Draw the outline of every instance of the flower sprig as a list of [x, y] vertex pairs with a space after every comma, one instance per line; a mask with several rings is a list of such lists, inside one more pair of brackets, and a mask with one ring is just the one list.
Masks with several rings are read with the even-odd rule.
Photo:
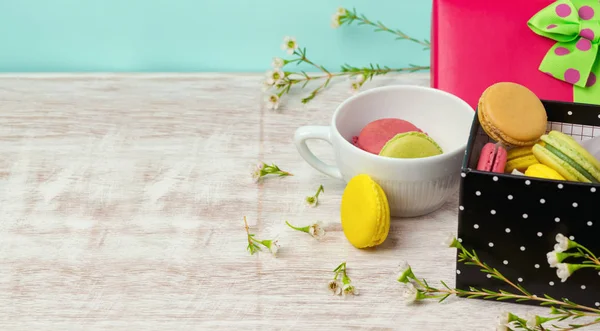
[[287, 221], [284, 222], [291, 228], [297, 231], [305, 232], [306, 233], [310, 235], [314, 238], [316, 239], [320, 239], [324, 237], [325, 235], [325, 231], [322, 226], [322, 223], [320, 222], [313, 223], [312, 225], [301, 227], [294, 226]]
[[370, 20], [363, 14], [357, 14], [355, 7], [351, 10], [340, 7], [332, 17], [332, 27], [336, 28], [345, 24], [350, 25], [355, 22], [359, 25], [367, 25], [375, 27], [376, 32], [384, 31], [395, 35], [397, 40], [408, 40], [416, 43], [424, 47], [424, 50], [429, 50], [431, 46], [429, 41], [427, 39], [421, 40], [411, 37], [405, 33], [398, 29], [392, 29], [387, 27], [380, 21], [375, 22]]
[[273, 256], [276, 256], [278, 251], [280, 247], [278, 240], [269, 240], [271, 239], [264, 240], [260, 240], [255, 237], [255, 234], [249, 233], [249, 227], [247, 221], [246, 216], [244, 216], [244, 222], [245, 228], [247, 235], [248, 244], [247, 249], [250, 254], [253, 255], [263, 250], [261, 246], [263, 246], [269, 250]]
[[358, 291], [352, 283], [350, 278], [348, 277], [346, 267], [346, 262], [343, 262], [337, 267], [333, 270], [334, 275], [333, 279], [328, 282], [328, 289], [335, 295], [344, 295], [342, 296], [358, 295]]
[[[442, 287], [433, 287], [425, 280], [417, 277], [408, 263], [401, 263], [397, 280], [403, 285], [404, 292], [403, 296], [409, 302], [430, 299], [435, 299], [441, 302], [453, 295], [462, 297], [501, 301], [506, 300], [513, 300], [517, 302], [526, 301], [538, 302], [542, 306], [550, 306], [550, 317], [532, 315], [525, 319], [511, 313], [501, 316], [499, 330], [551, 330], [550, 326], [556, 330], [573, 330], [588, 326], [600, 324], [600, 309], [581, 305], [564, 298], [557, 299], [547, 295], [540, 297], [529, 292], [522, 286], [510, 280], [496, 269], [481, 261], [476, 252], [467, 250], [453, 235], [443, 242], [445, 246], [459, 249], [458, 260], [466, 265], [473, 265], [479, 267], [482, 272], [509, 285], [515, 291], [507, 291], [503, 290], [495, 291], [483, 288], [471, 287], [467, 290], [452, 288], [440, 280]], [[552, 323], [577, 319], [583, 317], [594, 318], [590, 322], [582, 324], [570, 324], [566, 328]]]
[[293, 176], [293, 174], [287, 171], [284, 171], [277, 166], [273, 162], [270, 166], [264, 162], [259, 162], [253, 169], [251, 174], [254, 182], [258, 182], [266, 176], [271, 175], [276, 175], [280, 177]]
[[323, 185], [320, 185], [315, 194], [316, 195], [311, 196], [307, 196], [305, 199], [306, 204], [311, 207], [316, 207], [318, 204], [318, 200], [320, 193], [324, 192], [324, 190]]
[[[333, 79], [346, 76], [350, 81], [351, 92], [356, 92], [368, 81], [373, 79], [373, 77], [395, 72], [412, 72], [429, 69], [429, 66], [419, 66], [411, 64], [405, 68], [392, 68], [385, 66], [371, 64], [365, 67], [356, 67], [346, 64], [342, 65], [340, 72], [332, 72], [323, 66], [308, 58], [306, 48], [301, 48], [294, 37], [286, 36], [280, 48], [292, 57], [287, 60], [276, 56], [271, 63], [272, 69], [268, 71], [262, 88], [266, 92], [272, 90], [265, 98], [267, 108], [274, 110], [279, 108], [281, 98], [290, 92], [292, 87], [297, 86], [304, 88], [311, 82], [322, 82], [301, 100], [303, 104], [308, 103], [329, 86]], [[344, 24], [348, 25], [355, 21], [362, 25], [372, 25], [377, 27], [376, 31], [386, 31], [395, 34], [398, 39], [406, 39], [422, 45], [429, 49], [429, 41], [425, 40], [422, 41], [407, 35], [401, 31], [388, 28], [380, 22], [375, 23], [369, 20], [363, 15], [357, 14], [355, 8], [351, 11], [340, 7], [333, 16], [331, 24], [333, 28], [337, 28]], [[304, 71], [285, 70], [286, 65], [297, 64], [304, 64], [316, 69], [319, 73], [309, 74]]]
[[[557, 242], [554, 247], [553, 251], [547, 253], [547, 259], [550, 267], [557, 268], [557, 276], [564, 282], [575, 272], [580, 269], [589, 268], [600, 270], [600, 260], [588, 249], [584, 246], [574, 241], [559, 233], [555, 238]], [[569, 258], [582, 258], [585, 260], [578, 264], [574, 263], [566, 263], [562, 262]], [[570, 250], [572, 252], [566, 252]]]

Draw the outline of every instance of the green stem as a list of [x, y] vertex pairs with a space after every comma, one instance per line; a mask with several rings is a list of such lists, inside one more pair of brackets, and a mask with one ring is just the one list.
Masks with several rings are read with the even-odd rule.
[[342, 283], [345, 285], [352, 283], [351, 282], [350, 278], [347, 276], [345, 268], [342, 272], [343, 272]]
[[310, 226], [302, 227], [296, 227], [292, 225], [286, 220], [285, 223], [291, 228], [295, 230], [304, 232], [309, 233], [309, 230]]
[[315, 195], [315, 198], [318, 198], [320, 193], [323, 192], [324, 192], [324, 190], [323, 185], [320, 185]]
[[[437, 292], [454, 294], [464, 296], [474, 295], [484, 297], [484, 299], [499, 298], [507, 298], [529, 300], [543, 302], [576, 309], [581, 310], [590, 311], [600, 316], [600, 309], [597, 309], [569, 302], [560, 301], [549, 297], [540, 298], [529, 293], [522, 287], [516, 285], [495, 269], [490, 267], [486, 264], [481, 262], [475, 253], [473, 254], [466, 250], [462, 244], [458, 244], [457, 248], [461, 250], [462, 252], [461, 260], [468, 260], [467, 264], [477, 265], [487, 272], [491, 274], [498, 279], [508, 284], [523, 294], [519, 295], [502, 291], [501, 293], [474, 291], [465, 291], [447, 288], [438, 290], [433, 288], [427, 287], [426, 290], [430, 292]], [[569, 269], [573, 271], [585, 267], [595, 267], [592, 265], [574, 265], [577, 269]]]
[[428, 288], [429, 287], [422, 282], [422, 281], [417, 278], [413, 278], [414, 281], [419, 285], [424, 288]]
[[337, 272], [341, 270], [345, 270], [346, 266], [346, 262], [344, 262], [342, 263], [332, 271]]
[[262, 171], [263, 172], [266, 174], [276, 174], [280, 176], [292, 176], [294, 175], [289, 172], [281, 170], [276, 164], [268, 165], [265, 163], [262, 164], [264, 165]]
[[294, 54], [299, 56], [300, 58], [297, 60], [300, 62], [304, 62], [315, 67], [316, 68], [330, 76], [331, 76], [331, 73], [321, 65], [318, 65], [313, 62], [306, 57], [306, 48], [305, 48], [301, 51], [295, 51]]
[[500, 280], [506, 283], [517, 290], [525, 295], [531, 296], [529, 295], [531, 294], [526, 291], [520, 286], [518, 286], [509, 280], [497, 270], [488, 266], [487, 264], [481, 262], [476, 255], [472, 254], [463, 247], [462, 244], [459, 244], [458, 248], [461, 249], [463, 254], [469, 258], [471, 262], [486, 270]]
[[585, 324], [581, 324], [567, 328], [562, 328], [559, 330], [564, 331], [570, 331], [586, 327], [593, 325], [599, 324], [600, 322], [600, 318]]
[[595, 264], [600, 265], [600, 261], [590, 250], [583, 246], [577, 243], [577, 247], [585, 251], [585, 252], [589, 254], [589, 256], [588, 258], [595, 263]]
[[341, 23], [348, 22], [350, 25], [354, 20], [359, 21], [358, 25], [368, 25], [376, 27], [376, 31], [384, 31], [396, 35], [398, 39], [402, 39], [409, 40], [416, 43], [426, 47], [426, 49], [430, 48], [430, 43], [424, 39], [423, 41], [409, 36], [398, 29], [394, 30], [387, 27], [380, 21], [376, 22], [371, 21], [364, 15], [358, 16], [355, 10], [351, 11], [347, 10], [347, 14], [341, 18]]
[[564, 307], [571, 307], [574, 309], [587, 311], [594, 313], [588, 316], [600, 316], [600, 309], [596, 309], [589, 307], [557, 300], [553, 299], [543, 298], [531, 295], [522, 295], [510, 293], [498, 293], [479, 291], [466, 291], [454, 289], [437, 289], [428, 287], [424, 291], [427, 293], [444, 293], [451, 294], [463, 297], [470, 296], [484, 297], [488, 299], [501, 298], [519, 299], [542, 302]]

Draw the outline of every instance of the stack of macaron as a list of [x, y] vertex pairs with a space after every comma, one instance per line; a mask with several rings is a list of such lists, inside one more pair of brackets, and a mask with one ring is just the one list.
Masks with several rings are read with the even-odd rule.
[[361, 131], [359, 135], [353, 138], [354, 145], [363, 150], [369, 153], [392, 158], [422, 158], [442, 154], [443, 150], [438, 144], [420, 129], [411, 123], [402, 119], [392, 118], [383, 118], [372, 122], [365, 126]]
[[600, 162], [595, 158], [570, 136], [558, 131], [552, 131], [546, 134], [547, 120], [547, 115], [543, 104], [535, 94], [524, 86], [514, 83], [502, 82], [491, 86], [482, 94], [478, 107], [478, 118], [482, 128], [496, 143], [487, 143], [482, 149], [478, 163], [477, 170], [501, 173], [508, 173], [555, 180], [564, 180], [593, 183], [600, 183]]
[[379, 245], [384, 242], [387, 237], [390, 227], [390, 211], [386, 195], [380, 186], [369, 176], [365, 174], [361, 174], [354, 177], [349, 181], [342, 195], [341, 208], [341, 222], [344, 234], [350, 243], [357, 248], [365, 248]]

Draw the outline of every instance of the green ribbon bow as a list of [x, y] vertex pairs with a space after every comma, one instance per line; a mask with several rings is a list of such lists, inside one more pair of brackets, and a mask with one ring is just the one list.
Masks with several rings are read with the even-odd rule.
[[600, 89], [592, 92], [590, 87], [600, 85], [595, 83], [600, 67], [598, 56], [600, 37], [600, 2], [596, 0], [558, 0], [540, 11], [528, 21], [529, 28], [536, 34], [558, 41], [548, 52], [539, 66], [539, 70], [561, 80], [574, 85], [574, 99], [578, 102], [600, 103]]

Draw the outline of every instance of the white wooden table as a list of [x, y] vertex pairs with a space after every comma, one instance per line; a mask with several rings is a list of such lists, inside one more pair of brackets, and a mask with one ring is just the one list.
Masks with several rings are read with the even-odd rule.
[[[345, 184], [318, 173], [300, 158], [291, 140], [295, 129], [302, 125], [327, 125], [336, 106], [349, 96], [347, 83], [341, 81], [306, 106], [299, 103], [299, 96], [289, 97], [279, 113], [263, 109], [260, 85], [263, 75], [215, 74], [155, 75], [6, 75], [0, 76], [0, 330], [81, 330], [336, 329], [459, 330], [494, 330], [498, 314], [504, 309], [518, 313], [546, 311], [532, 307], [454, 298], [442, 304], [434, 302], [409, 306], [402, 302], [395, 272], [398, 262], [408, 260], [417, 274], [429, 280], [454, 282], [455, 252], [440, 245], [446, 236], [457, 229], [456, 199], [437, 212], [422, 218], [393, 220], [389, 239], [377, 249], [357, 250], [346, 241], [339, 222], [339, 203]], [[347, 299], [332, 296], [325, 288], [334, 267], [347, 260], [350, 276], [361, 294]], [[242, 216], [248, 216], [253, 232], [263, 239], [277, 235], [282, 245], [278, 259], [267, 254], [248, 255]], [[296, 176], [270, 179], [256, 185], [251, 181], [250, 166], [260, 160], [275, 163]], [[284, 220], [303, 226], [318, 220], [324, 222], [327, 236], [320, 242], [285, 227]], [[429, 85], [426, 73], [382, 78], [366, 84], [365, 88], [390, 84]], [[321, 183], [325, 189], [318, 208], [307, 209], [303, 197], [312, 195]], [[333, 158], [328, 144], [315, 142], [310, 145], [328, 162]]]

